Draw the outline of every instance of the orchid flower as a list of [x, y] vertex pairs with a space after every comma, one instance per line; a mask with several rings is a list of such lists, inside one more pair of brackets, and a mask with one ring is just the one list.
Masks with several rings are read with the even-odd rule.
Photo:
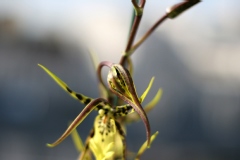
[[135, 111], [139, 114], [144, 123], [146, 128], [147, 138], [148, 145], [150, 145], [150, 134], [151, 136], [150, 130], [150, 126], [149, 121], [145, 112], [142, 107], [138, 97], [136, 91], [132, 78], [128, 70], [123, 67], [122, 65], [109, 62], [105, 61], [106, 62], [101, 62], [98, 69], [98, 75], [100, 82], [104, 85], [103, 81], [102, 80], [100, 72], [103, 66], [106, 66], [110, 68], [107, 79], [108, 84], [110, 91], [116, 95], [121, 99], [133, 107]]
[[[143, 144], [140, 148], [135, 157], [135, 160], [139, 160], [144, 151], [147, 149], [158, 134], [158, 131], [151, 135], [150, 124], [146, 113], [147, 113], [154, 108], [160, 99], [163, 91], [160, 88], [152, 100], [142, 108], [142, 103], [147, 95], [154, 81], [154, 76], [150, 81], [149, 85], [140, 97], [137, 94], [136, 88], [132, 77], [133, 67], [130, 57], [135, 51], [156, 29], [163, 22], [167, 19], [174, 19], [186, 10], [198, 3], [201, 0], [185, 0], [168, 8], [163, 16], [151, 26], [143, 36], [135, 43], [135, 39], [142, 17], [146, 0], [131, 0], [134, 9], [133, 18], [126, 47], [119, 63], [114, 63], [106, 61], [100, 63], [98, 67], [93, 55], [92, 59], [94, 62], [98, 77], [101, 96], [100, 98], [92, 98], [77, 92], [69, 88], [67, 84], [45, 67], [39, 64], [39, 65], [56, 83], [75, 99], [86, 105], [76, 118], [72, 122], [61, 136], [55, 142], [46, 145], [49, 147], [54, 147], [61, 143], [64, 139], [70, 135], [72, 135], [76, 147], [81, 154], [78, 160], [92, 160], [92, 153], [96, 160], [103, 160], [126, 159], [126, 131], [125, 126], [127, 123], [131, 123], [141, 119], [145, 126], [147, 140]], [[92, 130], [86, 140], [84, 146], [76, 128], [82, 121], [94, 110], [99, 112], [94, 121]], [[108, 67], [109, 71], [107, 77], [107, 85], [104, 84], [101, 74], [102, 67]]]
[[[126, 146], [125, 137], [125, 127], [119, 122], [119, 118], [126, 117], [130, 114], [130, 116], [133, 112], [132, 109], [132, 105], [128, 104], [117, 106], [112, 106], [106, 99], [102, 98], [98, 98], [94, 99], [86, 96], [80, 93], [78, 93], [69, 88], [65, 82], [64, 82], [49, 70], [45, 67], [39, 64], [40, 67], [53, 78], [54, 81], [62, 88], [74, 98], [80, 102], [86, 105], [86, 106], [82, 111], [69, 126], [67, 129], [58, 140], [51, 144], [47, 144], [48, 147], [54, 147], [60, 143], [68, 136], [72, 133], [76, 133], [74, 131], [79, 124], [83, 121], [90, 112], [94, 110], [98, 110], [98, 115], [95, 119], [93, 130], [86, 142], [85, 149], [81, 149], [83, 152], [80, 157], [90, 156], [88, 154], [88, 147], [92, 152], [96, 158], [98, 157], [104, 158], [113, 156], [116, 157], [125, 157], [125, 150]], [[143, 101], [150, 89], [155, 78], [152, 78], [147, 88], [142, 95], [138, 100], [139, 104]], [[149, 103], [151, 104], [156, 103], [160, 98], [159, 94], [161, 90], [159, 90], [154, 99]], [[152, 140], [147, 141], [148, 147]], [[149, 109], [148, 105], [145, 109]], [[143, 110], [144, 114], [146, 112]]]

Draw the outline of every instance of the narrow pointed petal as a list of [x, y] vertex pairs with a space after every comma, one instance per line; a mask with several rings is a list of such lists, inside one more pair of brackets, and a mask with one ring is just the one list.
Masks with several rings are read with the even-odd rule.
[[157, 93], [153, 99], [147, 104], [146, 105], [144, 108], [145, 112], [147, 113], [153, 109], [159, 101], [161, 99], [163, 91], [161, 90], [163, 89], [159, 89]]
[[68, 93], [74, 98], [78, 100], [82, 103], [84, 104], [88, 104], [92, 99], [92, 98], [86, 96], [80, 93], [78, 93], [69, 88], [65, 82], [64, 82], [58, 77], [45, 67], [43, 65], [39, 64], [37, 65], [40, 66], [54, 81], [63, 89]]
[[[122, 116], [125, 116], [131, 114], [131, 118], [127, 117], [127, 122], [131, 122], [139, 120], [139, 117], [135, 112], [133, 108], [131, 112], [129, 112], [132, 107], [128, 104], [127, 105], [117, 106], [116, 111], [116, 113]], [[148, 113], [151, 109], [155, 107], [155, 106], [158, 102], [159, 101], [162, 94], [162, 89], [159, 89], [157, 93], [153, 99], [143, 108], [146, 113]], [[139, 100], [141, 104], [143, 102], [151, 87], [153, 83], [154, 79], [154, 77], [152, 77], [152, 79], [150, 81], [148, 86], [144, 92], [141, 96]], [[125, 114], [122, 112], [125, 111]], [[127, 114], [126, 112], [127, 110]], [[132, 114], [133, 113], [135, 114]]]
[[74, 129], [71, 134], [72, 138], [76, 148], [79, 153], [83, 152], [84, 148], [84, 146], [81, 138], [76, 129]]
[[[157, 93], [153, 99], [145, 106], [144, 107], [144, 111], [147, 113], [151, 111], [156, 105], [159, 101], [162, 95], [162, 89], [159, 89]], [[135, 122], [139, 120], [140, 118], [138, 114], [134, 112], [131, 112], [130, 116], [129, 114], [127, 118], [126, 117], [126, 122], [129, 123]]]
[[[140, 103], [137, 103], [132, 101], [121, 95], [118, 95], [119, 97], [120, 98], [127, 103], [130, 104], [139, 115], [143, 121], [146, 129], [146, 132], [148, 145], [150, 145], [150, 126], [149, 121], [145, 112], [142, 107]], [[117, 92], [116, 94], [118, 94]]]
[[148, 86], [144, 92], [141, 96], [139, 101], [140, 101], [141, 104], [144, 100], [146, 96], [151, 88], [155, 78], [153, 76], [150, 81]]
[[54, 147], [63, 141], [66, 137], [70, 135], [75, 128], [80, 124], [93, 109], [100, 103], [104, 102], [108, 103], [107, 102], [106, 100], [102, 98], [97, 98], [99, 99], [96, 99], [90, 102], [82, 111], [69, 126], [65, 132], [64, 132], [60, 138], [53, 143], [51, 144], [47, 144], [48, 147]]
[[[144, 153], [147, 148], [149, 148], [147, 144], [147, 140], [140, 148], [135, 159], [135, 160], [139, 160], [141, 155]], [[158, 134], [158, 131], [154, 133], [151, 137], [150, 144], [154, 141]]]

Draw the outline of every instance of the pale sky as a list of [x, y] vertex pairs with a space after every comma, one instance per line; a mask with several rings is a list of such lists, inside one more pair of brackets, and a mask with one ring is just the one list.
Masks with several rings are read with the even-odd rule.
[[[69, 1], [61, 0], [50, 1], [46, 0], [22, 0], [17, 1], [0, 0], [0, 16], [10, 16], [16, 20], [18, 29], [23, 33], [33, 38], [40, 38], [45, 36], [51, 32], [55, 33], [65, 41], [73, 42], [77, 44], [82, 43], [96, 52], [99, 56], [99, 60], [108, 60], [116, 62], [124, 49], [129, 26], [131, 10], [131, 5], [130, 1], [116, 0], [102, 0], [104, 1], [90, 0], [86, 1], [80, 0], [73, 0]], [[174, 20], [169, 20], [156, 30], [155, 34], [161, 36], [161, 31], [171, 38], [173, 45], [183, 47], [184, 53], [176, 53], [180, 58], [192, 71], [205, 76], [211, 75], [215, 75], [222, 78], [234, 78], [240, 85], [240, 63], [237, 62], [240, 58], [239, 50], [240, 52], [239, 19], [240, 11], [239, 9], [240, 1], [234, 0], [230, 1], [222, 0], [213, 0], [209, 1], [203, 1]], [[149, 0], [146, 4], [141, 26], [137, 37], [140, 37], [165, 11], [167, 7], [179, 1], [177, 0], [159, 1]], [[109, 58], [108, 54], [113, 54], [117, 55]], [[141, 58], [137, 56], [134, 58]]]

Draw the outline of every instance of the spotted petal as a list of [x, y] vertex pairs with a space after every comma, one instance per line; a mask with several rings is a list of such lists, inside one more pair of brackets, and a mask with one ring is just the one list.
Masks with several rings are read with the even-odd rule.
[[78, 100], [82, 103], [84, 104], [88, 104], [92, 99], [92, 98], [86, 96], [80, 93], [78, 93], [69, 88], [65, 82], [64, 82], [58, 77], [45, 67], [43, 65], [39, 64], [37, 65], [40, 66], [54, 81], [63, 89], [67, 92], [74, 98]]

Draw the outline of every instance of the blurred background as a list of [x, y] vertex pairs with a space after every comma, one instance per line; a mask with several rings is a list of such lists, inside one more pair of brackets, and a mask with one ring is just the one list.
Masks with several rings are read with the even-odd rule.
[[[94, 98], [99, 95], [95, 70], [89, 55], [89, 48], [95, 52], [99, 61], [107, 60], [113, 62], [118, 63], [125, 47], [130, 25], [132, 9], [130, 1], [96, 0], [83, 1], [71, 0], [55, 0], [51, 1], [43, 0], [21, 0], [17, 1], [1, 0], [0, 5], [0, 160], [72, 160], [77, 159], [78, 153], [74, 146], [70, 137], [58, 146], [54, 148], [47, 148], [45, 144], [55, 141], [65, 130], [69, 121], [73, 120], [81, 111], [84, 106], [72, 98], [59, 87], [37, 64], [39, 63], [47, 67], [69, 85], [74, 90]], [[152, 76], [155, 76], [155, 82], [144, 104], [151, 100], [159, 88], [163, 89], [163, 95], [161, 100], [154, 110], [148, 114], [152, 132], [159, 131], [159, 135], [152, 145], [150, 149], [145, 152], [142, 159], [167, 160], [234, 160], [240, 159], [240, 42], [240, 1], [236, 0], [227, 1], [223, 0], [213, 0], [211, 1], [203, 1], [174, 20], [168, 20], [159, 27], [154, 33], [132, 56], [134, 67], [134, 80], [138, 94], [143, 92]], [[137, 37], [140, 38], [164, 13], [166, 8], [181, 0], [171, 0], [157, 1], [149, 0], [146, 4], [144, 13]], [[135, 153], [146, 138], [144, 125], [141, 121], [127, 126], [127, 148]], [[93, 124], [96, 112], [90, 114], [78, 128], [81, 137], [85, 140]]]

